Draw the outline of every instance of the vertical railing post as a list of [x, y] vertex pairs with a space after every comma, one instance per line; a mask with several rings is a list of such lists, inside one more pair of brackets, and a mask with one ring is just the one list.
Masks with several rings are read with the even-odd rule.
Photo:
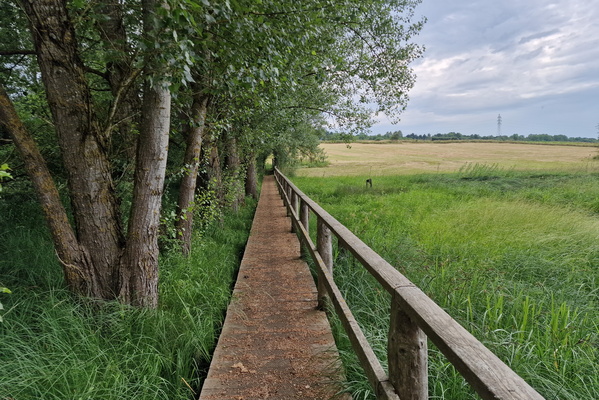
[[[297, 193], [294, 192], [296, 191], [292, 191], [292, 194], [290, 199], [291, 203], [291, 207], [292, 209], [296, 214], [297, 216], [298, 208], [298, 197]], [[295, 233], [296, 232], [295, 225], [292, 221], [291, 228], [291, 232]]]
[[278, 175], [279, 187], [279, 192], [281, 196], [282, 198], [283, 196], [284, 185], [284, 181], [281, 176], [282, 175]]
[[[293, 193], [293, 192], [291, 189], [291, 185], [289, 185], [289, 182], [285, 181], [285, 193], [287, 193], [287, 200], [288, 198], [290, 203], [291, 201], [291, 197]], [[287, 216], [290, 217], [291, 217], [291, 210], [288, 206], [287, 208]], [[291, 206], [291, 204], [287, 204], [285, 205]]]
[[388, 352], [389, 380], [394, 387], [401, 400], [428, 400], [427, 345], [427, 337], [417, 325], [402, 309], [397, 294], [394, 293], [391, 304], [391, 315], [388, 339]]
[[304, 201], [302, 201], [304, 200], [300, 201], [300, 220], [305, 230], [309, 232], [309, 222], [310, 212], [308, 204]]
[[284, 183], [284, 182], [280, 174], [278, 175], [279, 185], [279, 193], [281, 197], [283, 197]]
[[282, 197], [282, 185], [280, 179], [275, 171], [275, 182], [277, 183], [276, 186], [280, 197]]
[[[300, 207], [299, 214], [300, 222], [303, 227], [309, 235], [310, 230], [309, 229], [310, 209], [308, 205], [305, 201], [300, 198], [299, 203], [299, 209]], [[308, 245], [303, 245], [301, 252], [303, 257], [309, 256], [309, 250], [306, 246]]]
[[[331, 232], [329, 228], [319, 216], [317, 223], [317, 250], [325, 265], [330, 274], [333, 275], [333, 263], [332, 240]], [[318, 288], [318, 309], [324, 309], [326, 302], [326, 288], [324, 284], [324, 277], [319, 269], [318, 276], [318, 280], [317, 284]]]

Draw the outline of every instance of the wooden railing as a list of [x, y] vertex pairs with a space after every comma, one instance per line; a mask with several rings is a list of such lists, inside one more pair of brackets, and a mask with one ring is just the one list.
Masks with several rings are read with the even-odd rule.
[[[318, 289], [319, 305], [328, 296], [350, 339], [354, 349], [378, 399], [409, 400], [428, 400], [427, 338], [440, 350], [483, 399], [521, 400], [539, 400], [544, 398], [417, 287], [351, 232], [295, 186], [276, 168], [275, 178], [292, 222], [292, 230], [297, 233], [302, 243], [308, 250], [318, 269]], [[337, 238], [340, 247], [347, 249], [376, 279], [391, 296], [391, 310], [388, 340], [388, 375], [384, 370], [342, 296], [333, 279], [332, 235]], [[309, 232], [310, 212], [317, 216], [317, 245], [312, 242]]]

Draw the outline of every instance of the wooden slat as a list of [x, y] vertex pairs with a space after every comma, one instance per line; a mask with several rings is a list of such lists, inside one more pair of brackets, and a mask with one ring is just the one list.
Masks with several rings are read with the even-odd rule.
[[396, 298], [403, 311], [418, 325], [471, 385], [483, 399], [515, 399], [540, 400], [544, 398], [464, 328], [460, 325], [410, 281], [316, 203], [307, 196], [277, 170], [280, 179], [307, 204], [310, 208], [330, 229], [337, 237], [341, 245], [349, 250], [376, 279], [382, 286]]

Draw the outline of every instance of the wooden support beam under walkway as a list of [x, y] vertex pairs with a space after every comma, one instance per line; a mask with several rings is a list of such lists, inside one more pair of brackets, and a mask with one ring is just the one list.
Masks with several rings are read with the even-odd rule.
[[263, 183], [261, 195], [225, 322], [208, 374], [200, 395], [200, 400], [307, 399], [349, 399], [350, 395], [338, 393], [342, 390], [343, 374], [338, 354], [325, 313], [317, 310], [317, 290], [307, 265], [300, 257], [300, 246], [296, 235], [292, 233], [290, 220], [286, 215], [286, 210], [276, 188], [273, 176], [266, 176]]

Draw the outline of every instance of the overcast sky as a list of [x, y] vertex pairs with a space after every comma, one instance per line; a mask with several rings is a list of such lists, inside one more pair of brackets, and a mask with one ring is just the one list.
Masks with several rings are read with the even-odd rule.
[[416, 10], [416, 16], [426, 16], [428, 21], [416, 42], [426, 46], [424, 57], [413, 64], [417, 77], [416, 85], [410, 93], [410, 101], [400, 123], [394, 127], [384, 115], [371, 131], [378, 133], [400, 129], [406, 134], [444, 133], [453, 131], [465, 134], [495, 135], [498, 131], [497, 118], [500, 113], [502, 118], [501, 131], [502, 135], [541, 133], [586, 137], [597, 137], [599, 120], [599, 0], [425, 0]]

